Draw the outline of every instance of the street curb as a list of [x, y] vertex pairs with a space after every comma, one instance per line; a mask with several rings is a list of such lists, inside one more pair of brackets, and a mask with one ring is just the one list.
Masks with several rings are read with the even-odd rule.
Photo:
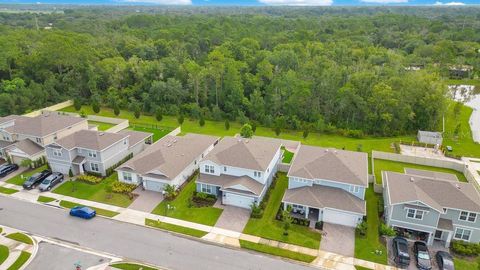
[[34, 249], [29, 258], [19, 269], [19, 270], [23, 270], [33, 261], [36, 256], [36, 255], [38, 252], [39, 246], [39, 242], [35, 241], [37, 240], [29, 233], [25, 232], [24, 233], [29, 236], [30, 240], [31, 238], [33, 242], [33, 247]]

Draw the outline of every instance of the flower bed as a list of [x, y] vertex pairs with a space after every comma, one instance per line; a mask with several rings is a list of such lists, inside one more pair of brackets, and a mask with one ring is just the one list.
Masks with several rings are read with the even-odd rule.
[[137, 186], [135, 185], [124, 183], [117, 181], [112, 184], [112, 190], [113, 192], [118, 193], [129, 194], [135, 190]]
[[104, 179], [99, 177], [91, 175], [80, 175], [75, 179], [78, 181], [84, 182], [90, 184], [97, 184], [101, 182]]
[[209, 207], [214, 205], [217, 199], [218, 198], [214, 195], [201, 192], [196, 192], [196, 190], [193, 194], [192, 199], [191, 197], [192, 206], [197, 207]]

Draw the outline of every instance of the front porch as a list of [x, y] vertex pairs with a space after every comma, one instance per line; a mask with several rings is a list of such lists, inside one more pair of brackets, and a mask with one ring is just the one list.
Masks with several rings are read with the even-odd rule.
[[306, 219], [310, 220], [312, 225], [314, 226], [316, 222], [320, 221], [321, 219], [320, 215], [321, 211], [320, 209], [306, 206], [293, 204], [283, 203], [283, 210], [287, 210], [290, 205], [291, 207], [291, 216], [295, 218]]

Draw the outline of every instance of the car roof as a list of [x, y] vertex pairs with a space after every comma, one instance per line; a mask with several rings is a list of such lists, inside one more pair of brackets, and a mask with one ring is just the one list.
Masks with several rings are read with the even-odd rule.
[[444, 251], [438, 251], [437, 254], [441, 255], [441, 256], [446, 258], [453, 259], [453, 257], [448, 252]]

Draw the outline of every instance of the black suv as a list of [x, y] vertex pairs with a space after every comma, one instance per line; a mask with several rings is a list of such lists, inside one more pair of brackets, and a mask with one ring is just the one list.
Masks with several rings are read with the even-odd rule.
[[23, 188], [26, 189], [32, 189], [36, 187], [38, 185], [46, 178], [51, 175], [51, 171], [47, 170], [44, 170], [44, 171], [37, 173], [34, 174], [27, 179], [23, 184]]
[[14, 171], [18, 170], [19, 166], [16, 164], [5, 164], [0, 166], [0, 177], [4, 177], [9, 174], [13, 172]]
[[410, 257], [408, 249], [408, 242], [405, 238], [401, 237], [396, 237], [393, 239], [392, 248], [393, 248], [394, 260], [397, 265], [398, 266], [402, 268], [408, 267], [410, 263]]
[[432, 269], [431, 259], [430, 256], [429, 251], [425, 242], [421, 241], [416, 241], [414, 244], [414, 252], [417, 262], [417, 266], [419, 270], [428, 270]]

